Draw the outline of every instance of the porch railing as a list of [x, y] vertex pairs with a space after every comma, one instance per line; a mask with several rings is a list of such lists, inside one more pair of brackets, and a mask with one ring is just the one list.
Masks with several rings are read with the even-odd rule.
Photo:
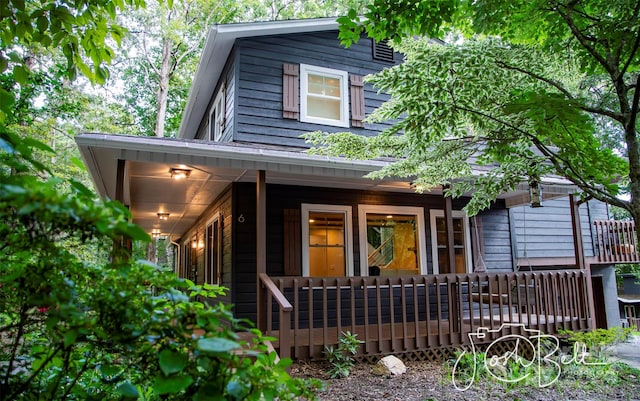
[[[258, 297], [258, 305], [277, 305], [277, 309], [278, 313], [277, 318], [280, 328], [279, 332], [277, 333], [278, 337], [279, 356], [283, 358], [290, 358], [291, 343], [290, 336], [291, 332], [290, 330], [291, 312], [294, 308], [266, 273], [259, 274]], [[259, 312], [259, 319], [264, 321], [259, 322], [259, 326], [268, 337], [274, 335], [273, 326], [273, 322], [274, 314], [270, 311], [263, 310]]]
[[596, 260], [600, 263], [636, 263], [640, 262], [636, 240], [636, 231], [634, 221], [600, 220], [594, 221], [597, 252]]
[[[361, 355], [408, 352], [417, 350], [471, 344], [470, 334], [482, 331], [487, 333], [480, 342], [489, 342], [505, 334], [527, 334], [526, 330], [538, 330], [547, 334], [556, 334], [559, 329], [586, 330], [589, 326], [589, 316], [587, 274], [581, 270], [544, 272], [452, 274], [402, 277], [333, 277], [329, 278], [283, 277], [270, 278], [261, 276], [261, 280], [273, 295], [258, 306], [267, 317], [266, 332], [278, 338], [278, 347], [282, 356], [288, 354], [297, 359], [322, 358], [326, 346], [337, 344], [340, 334], [346, 331], [358, 334], [358, 339], [363, 341], [360, 351]], [[283, 295], [294, 308], [288, 316], [282, 308], [288, 304], [274, 295], [278, 292]], [[277, 291], [271, 288], [271, 280]]]

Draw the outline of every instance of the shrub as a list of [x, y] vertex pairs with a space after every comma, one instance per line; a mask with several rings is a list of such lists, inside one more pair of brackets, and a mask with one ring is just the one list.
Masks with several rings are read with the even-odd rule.
[[286, 371], [290, 359], [275, 361], [275, 355], [267, 353], [261, 333], [253, 329], [254, 341], [242, 342], [234, 332], [250, 330], [246, 323], [234, 318], [228, 305], [220, 303], [207, 305], [193, 300], [201, 297], [214, 298], [225, 290], [215, 286], [197, 286], [146, 262], [132, 262], [126, 248], [116, 247], [110, 262], [94, 263], [84, 256], [87, 252], [107, 254], [112, 245], [130, 240], [149, 240], [147, 234], [130, 222], [129, 212], [117, 202], [97, 200], [91, 191], [78, 182], [58, 178], [32, 157], [34, 147], [48, 152], [46, 145], [0, 131], [0, 248], [3, 256], [0, 280], [0, 400], [108, 400], [112, 399], [179, 400], [253, 400], [292, 399], [299, 395], [313, 398], [313, 384], [290, 378]]
[[341, 337], [339, 338], [337, 347], [330, 346], [326, 347], [325, 352], [328, 361], [331, 366], [328, 372], [331, 378], [341, 378], [348, 377], [355, 361], [353, 357], [355, 356], [362, 341], [357, 339], [357, 334], [352, 334], [348, 331], [342, 333]]

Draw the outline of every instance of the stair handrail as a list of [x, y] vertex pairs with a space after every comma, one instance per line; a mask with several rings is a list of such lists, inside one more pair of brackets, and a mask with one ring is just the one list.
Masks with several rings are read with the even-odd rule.
[[284, 295], [269, 276], [265, 273], [259, 273], [258, 298], [258, 303], [260, 310], [258, 318], [259, 329], [269, 336], [272, 332], [271, 305], [271, 299], [275, 299], [278, 306], [279, 314], [279, 328], [277, 337], [279, 346], [279, 357], [288, 359], [291, 355], [291, 314], [293, 307]]

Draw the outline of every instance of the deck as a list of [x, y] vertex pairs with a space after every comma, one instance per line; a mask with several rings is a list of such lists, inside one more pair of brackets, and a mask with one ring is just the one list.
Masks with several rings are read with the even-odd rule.
[[470, 336], [480, 329], [492, 333], [482, 341], [490, 342], [504, 334], [526, 334], [525, 330], [537, 330], [546, 334], [556, 334], [560, 329], [585, 330], [590, 327], [590, 310], [588, 302], [589, 280], [586, 271], [577, 270], [518, 273], [483, 273], [396, 277], [336, 277], [328, 278], [272, 277], [261, 275], [260, 310], [259, 326], [266, 334], [277, 338], [275, 345], [281, 355], [299, 359], [322, 358], [326, 346], [337, 344], [340, 333], [347, 331], [357, 334], [363, 343], [358, 354], [365, 356], [381, 354], [410, 352], [445, 347], [454, 347], [471, 344]]

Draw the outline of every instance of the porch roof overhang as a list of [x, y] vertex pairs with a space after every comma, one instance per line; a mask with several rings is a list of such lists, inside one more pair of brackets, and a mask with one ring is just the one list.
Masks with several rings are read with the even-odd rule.
[[[231, 143], [216, 143], [207, 141], [88, 133], [76, 136], [76, 142], [98, 192], [104, 198], [117, 199], [119, 184], [122, 191], [122, 201], [130, 207], [135, 222], [148, 232], [155, 228], [175, 240], [183, 236], [189, 230], [210, 204], [216, 200], [232, 182], [256, 182], [258, 170], [265, 171], [267, 184], [299, 185], [332, 188], [414, 193], [410, 178], [393, 178], [382, 180], [372, 180], [364, 176], [385, 166], [389, 162], [378, 160], [350, 160], [345, 158], [311, 155], [302, 150], [295, 151]], [[553, 177], [542, 180], [544, 198], [568, 195], [575, 192], [576, 188], [565, 180]], [[524, 182], [516, 191], [501, 195], [508, 207], [529, 203], [528, 186]], [[170, 168], [183, 168], [191, 170], [191, 175], [184, 181], [171, 180]], [[118, 182], [118, 160], [125, 161], [122, 182]], [[158, 213], [169, 213], [169, 219], [160, 222]], [[429, 194], [442, 195], [442, 189], [433, 189]]]
[[314, 18], [310, 19], [289, 20], [243, 23], [214, 25], [210, 28], [194, 77], [183, 113], [178, 134], [178, 138], [194, 138], [199, 125], [206, 111], [208, 104], [218, 82], [227, 60], [237, 39], [241, 38], [298, 33], [328, 31], [339, 29], [335, 18]]

